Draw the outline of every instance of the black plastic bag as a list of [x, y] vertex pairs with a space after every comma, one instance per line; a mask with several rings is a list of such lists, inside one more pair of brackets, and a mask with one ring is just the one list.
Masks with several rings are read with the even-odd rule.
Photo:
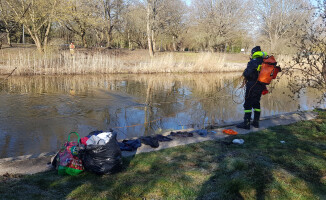
[[116, 138], [117, 134], [115, 132], [111, 133], [113, 134], [111, 138], [106, 144], [102, 145], [89, 145], [85, 147], [86, 148], [80, 150], [80, 156], [84, 166], [85, 170], [101, 175], [106, 174], [110, 174], [119, 171], [121, 168], [122, 162], [122, 158], [121, 151]]

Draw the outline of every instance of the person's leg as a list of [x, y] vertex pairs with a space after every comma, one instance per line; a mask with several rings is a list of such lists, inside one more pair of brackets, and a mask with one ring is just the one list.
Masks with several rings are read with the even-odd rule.
[[249, 84], [246, 85], [246, 89], [245, 102], [243, 106], [244, 106], [244, 122], [239, 124], [236, 126], [237, 128], [250, 129], [250, 123], [252, 110], [253, 104], [252, 106], [253, 101], [252, 96], [253, 98], [252, 92], [251, 94], [253, 85], [249, 83]]
[[252, 123], [252, 124], [255, 128], [259, 128], [259, 124], [260, 114], [261, 113], [260, 109], [256, 108], [254, 110], [254, 119]]
[[260, 101], [262, 93], [263, 87], [263, 86], [259, 84], [256, 88], [255, 86], [255, 92], [253, 94], [252, 103], [254, 111], [254, 119], [252, 123], [252, 124], [255, 128], [259, 128], [259, 121], [261, 112]]
[[250, 127], [251, 113], [252, 112], [246, 112], [244, 115], [244, 122], [240, 123], [241, 124], [236, 125], [237, 128], [248, 129], [249, 131]]

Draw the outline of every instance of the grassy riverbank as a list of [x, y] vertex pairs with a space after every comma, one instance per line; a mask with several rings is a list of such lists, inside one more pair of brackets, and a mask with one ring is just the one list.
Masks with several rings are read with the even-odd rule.
[[17, 67], [14, 75], [50, 75], [73, 74], [101, 74], [124, 73], [180, 73], [187, 72], [196, 73], [219, 72], [230, 72], [243, 71], [246, 66], [245, 64], [248, 60], [248, 55], [240, 54], [231, 54], [211, 53], [207, 52], [203, 53], [187, 52], [157, 52], [154, 58], [150, 58], [147, 50], [136, 50], [132, 51], [125, 49], [106, 49], [102, 48], [92, 49], [77, 49], [73, 56], [69, 54], [69, 50], [52, 50], [46, 53], [41, 54], [32, 46], [27, 46], [23, 48], [19, 46], [17, 47], [0, 49], [0, 74], [7, 74]]
[[[292, 125], [276, 127], [262, 131], [239, 136], [226, 138], [222, 141], [211, 141], [137, 155], [132, 158], [124, 158], [124, 169], [119, 173], [113, 175], [99, 176], [88, 173], [84, 173], [77, 177], [60, 176], [54, 171], [25, 176], [5, 176], [0, 178], [0, 199], [131, 199], [274, 199], [326, 199], [326, 111], [319, 111], [319, 116], [316, 120], [300, 122]], [[245, 140], [245, 145], [229, 144], [235, 138], [241, 138]]]

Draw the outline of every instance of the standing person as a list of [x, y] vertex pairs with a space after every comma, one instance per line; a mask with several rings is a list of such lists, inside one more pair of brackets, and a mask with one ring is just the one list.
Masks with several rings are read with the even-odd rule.
[[246, 129], [250, 129], [250, 124], [252, 109], [254, 110], [254, 119], [252, 124], [255, 128], [259, 128], [260, 108], [260, 101], [262, 93], [266, 88], [265, 84], [258, 81], [258, 78], [261, 66], [263, 62], [263, 58], [269, 57], [266, 52], [262, 52], [260, 46], [255, 46], [251, 51], [251, 58], [247, 65], [247, 67], [243, 73], [246, 81], [246, 87], [244, 109], [244, 122], [235, 127]]
[[73, 56], [74, 52], [75, 46], [72, 41], [69, 46], [71, 56], [72, 54]]

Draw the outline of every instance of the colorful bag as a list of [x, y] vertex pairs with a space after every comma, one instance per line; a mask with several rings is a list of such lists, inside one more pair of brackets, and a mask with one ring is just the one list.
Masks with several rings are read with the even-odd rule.
[[264, 83], [267, 85], [271, 83], [272, 79], [275, 79], [277, 76], [278, 72], [281, 72], [281, 68], [279, 66], [275, 66], [277, 65], [277, 63], [274, 57], [275, 56], [270, 56], [267, 58], [263, 59], [263, 63], [262, 63], [258, 79], [259, 82]]
[[70, 142], [70, 134], [74, 133], [78, 136], [78, 141], [80, 141], [80, 137], [79, 136], [76, 132], [72, 132], [71, 132], [68, 137], [68, 142], [65, 143], [60, 150], [57, 157], [57, 166], [58, 174], [62, 174], [61, 175], [65, 174], [74, 175], [72, 176], [77, 175], [83, 171], [84, 169], [82, 162], [78, 157], [78, 150], [80, 146], [79, 142]]
[[229, 135], [236, 135], [239, 133], [231, 129], [224, 129], [222, 132]]

